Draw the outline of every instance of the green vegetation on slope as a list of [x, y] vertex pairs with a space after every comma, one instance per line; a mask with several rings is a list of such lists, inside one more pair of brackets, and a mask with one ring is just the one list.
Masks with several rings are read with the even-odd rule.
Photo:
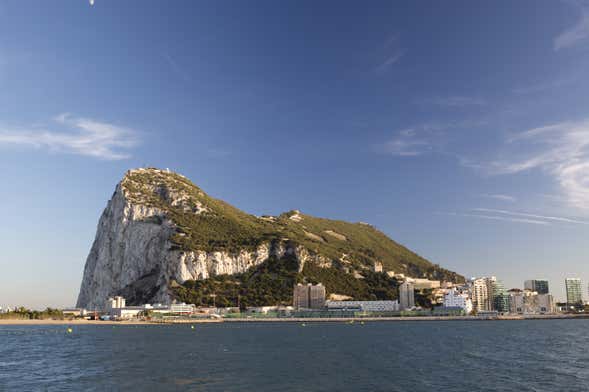
[[293, 288], [296, 283], [321, 283], [325, 285], [327, 293], [336, 293], [346, 295], [358, 300], [393, 300], [398, 298], [398, 285], [397, 281], [383, 273], [377, 273], [366, 270], [364, 279], [356, 279], [350, 274], [334, 268], [321, 268], [311, 263], [307, 263], [302, 273], [298, 273], [298, 265], [296, 259], [288, 257], [279, 260], [273, 257], [267, 261], [243, 274], [231, 275], [221, 275], [198, 281], [191, 280], [175, 286], [173, 290], [176, 297], [183, 302], [192, 303], [201, 306], [239, 306], [243, 308], [250, 306], [277, 305], [291, 305]]
[[[332, 264], [332, 268], [324, 268], [309, 262], [300, 274], [290, 259], [271, 259], [250, 271], [240, 275], [215, 277], [202, 281], [189, 281], [173, 289], [178, 298], [193, 303], [205, 305], [211, 304], [236, 305], [239, 296], [241, 304], [254, 305], [274, 303], [290, 303], [293, 284], [300, 282], [321, 282], [326, 285], [328, 292], [352, 296], [357, 299], [396, 299], [396, 282], [385, 274], [371, 272], [375, 264], [381, 263], [385, 271], [392, 271], [410, 276], [452, 281], [464, 281], [463, 277], [432, 263], [392, 240], [383, 233], [368, 224], [325, 219], [290, 211], [277, 217], [258, 217], [246, 213], [222, 201], [209, 196], [183, 176], [154, 169], [129, 172], [121, 184], [130, 201], [161, 209], [178, 229], [171, 239], [177, 249], [188, 251], [196, 250], [237, 252], [243, 249], [253, 250], [263, 243], [278, 243], [287, 241], [304, 247], [312, 254], [319, 255]], [[162, 219], [149, 219], [149, 223], [162, 224]], [[353, 276], [358, 273], [362, 275], [362, 280]]]

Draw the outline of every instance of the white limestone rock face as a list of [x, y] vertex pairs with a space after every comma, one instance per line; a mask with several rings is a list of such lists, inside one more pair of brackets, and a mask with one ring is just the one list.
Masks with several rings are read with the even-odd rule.
[[[128, 304], [153, 303], [169, 303], [173, 300], [169, 285], [172, 280], [181, 283], [187, 280], [198, 280], [221, 274], [234, 274], [241, 273], [264, 262], [271, 256], [282, 257], [286, 255], [294, 255], [298, 261], [300, 272], [308, 259], [313, 258], [305, 248], [284, 242], [262, 244], [254, 250], [243, 250], [236, 252], [215, 251], [207, 252], [198, 250], [187, 252], [175, 248], [169, 238], [176, 232], [176, 226], [166, 215], [165, 211], [143, 205], [131, 191], [125, 188], [123, 180], [117, 187], [99, 221], [95, 239], [85, 265], [77, 306], [92, 310], [103, 310], [108, 297], [115, 295], [125, 295]], [[206, 212], [206, 206], [189, 204], [185, 195], [163, 188], [148, 189], [163, 199], [169, 205], [177, 206], [196, 214]]]

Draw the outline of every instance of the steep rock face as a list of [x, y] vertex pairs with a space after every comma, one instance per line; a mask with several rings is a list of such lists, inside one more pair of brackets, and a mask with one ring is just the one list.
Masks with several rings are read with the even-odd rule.
[[[271, 256], [282, 257], [286, 255], [294, 255], [302, 269], [306, 260], [310, 258], [309, 252], [303, 247], [281, 242], [271, 242], [261, 243], [255, 250], [223, 251], [207, 251], [203, 250], [185, 251], [177, 248], [170, 237], [177, 232], [177, 227], [167, 216], [164, 210], [135, 203], [129, 195], [129, 191], [123, 187], [124, 182], [117, 186], [115, 191], [100, 219], [95, 239], [85, 265], [77, 306], [89, 309], [103, 309], [109, 296], [123, 294], [129, 299], [128, 303], [170, 303], [172, 299], [169, 284], [173, 281], [181, 283], [187, 280], [199, 280], [222, 274], [238, 274], [262, 263]], [[195, 208], [183, 204], [187, 199], [186, 195], [173, 192], [166, 188], [158, 187], [149, 189], [161, 197], [172, 206], [177, 206], [190, 213], [199, 214], [207, 210], [200, 204]]]

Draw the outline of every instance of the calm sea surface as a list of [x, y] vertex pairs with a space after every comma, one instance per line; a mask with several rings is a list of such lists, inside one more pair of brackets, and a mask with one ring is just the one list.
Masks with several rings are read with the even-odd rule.
[[0, 391], [289, 391], [582, 391], [589, 390], [589, 320], [541, 320], [536, 321], [432, 322], [375, 322], [348, 324], [341, 323], [273, 324], [195, 324], [194, 330], [189, 326], [75, 326], [72, 334], [66, 333], [66, 326], [0, 326]]

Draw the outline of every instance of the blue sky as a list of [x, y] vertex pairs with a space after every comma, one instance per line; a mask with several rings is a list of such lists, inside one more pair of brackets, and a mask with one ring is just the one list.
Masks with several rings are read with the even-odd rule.
[[589, 2], [571, 1], [424, 2], [320, 2], [237, 2], [149, 1], [42, 2], [10, 1], [0, 2], [0, 151], [2, 223], [0, 227], [0, 305], [61, 306], [74, 304], [98, 219], [116, 184], [127, 169], [146, 165], [169, 168], [184, 174], [209, 193], [254, 214], [275, 214], [296, 208], [313, 215], [372, 223], [395, 239], [433, 261], [467, 276], [495, 275], [510, 287], [521, 287], [525, 278], [548, 278], [556, 298], [564, 298], [563, 278], [576, 275], [589, 283], [588, 245], [589, 217]]

